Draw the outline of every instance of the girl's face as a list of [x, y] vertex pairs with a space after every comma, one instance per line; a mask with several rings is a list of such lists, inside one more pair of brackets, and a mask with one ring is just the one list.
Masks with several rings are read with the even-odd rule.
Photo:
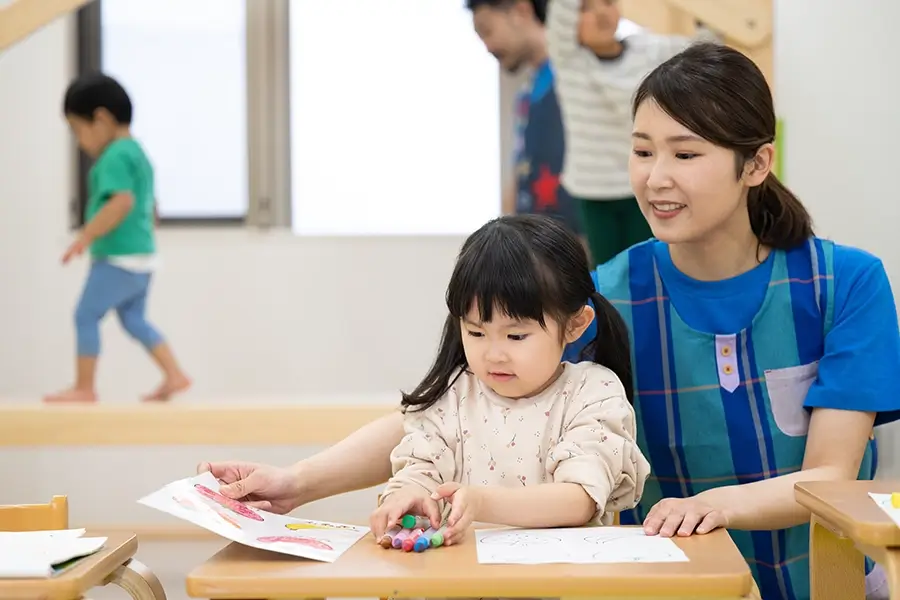
[[763, 182], [758, 173], [737, 177], [735, 152], [715, 145], [682, 126], [667, 114], [651, 99], [647, 99], [639, 106], [634, 119], [632, 152], [629, 165], [631, 183], [640, 207], [656, 238], [671, 244], [701, 242], [713, 236], [739, 235], [743, 229], [749, 230], [749, 219], [746, 203], [748, 187]]
[[571, 319], [567, 332], [563, 334], [558, 323], [549, 316], [545, 316], [546, 329], [535, 321], [518, 321], [510, 318], [497, 309], [492, 312], [493, 318], [489, 323], [481, 322], [478, 310], [474, 306], [460, 323], [464, 350], [470, 370], [483, 382], [499, 395], [514, 399], [532, 396], [549, 386], [559, 375], [561, 368], [560, 362], [566, 344], [576, 341], [587, 328], [594, 316], [593, 308], [586, 306], [579, 315]]
[[578, 30], [579, 42], [589, 48], [607, 48], [615, 42], [615, 36], [620, 20], [620, 13], [617, 0], [582, 0], [582, 8], [579, 20]]

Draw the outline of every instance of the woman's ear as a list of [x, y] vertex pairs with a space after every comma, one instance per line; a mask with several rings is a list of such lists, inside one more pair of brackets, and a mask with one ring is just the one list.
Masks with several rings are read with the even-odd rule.
[[768, 143], [761, 146], [753, 158], [747, 161], [744, 168], [743, 177], [745, 183], [750, 187], [754, 187], [763, 183], [771, 172], [775, 165], [775, 149], [773, 143]]
[[566, 329], [565, 341], [567, 344], [575, 342], [583, 335], [595, 318], [595, 310], [589, 305], [585, 305], [578, 314], [571, 318]]

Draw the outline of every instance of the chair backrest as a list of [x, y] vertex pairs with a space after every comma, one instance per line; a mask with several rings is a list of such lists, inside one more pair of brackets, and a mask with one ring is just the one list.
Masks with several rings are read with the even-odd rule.
[[66, 496], [54, 496], [50, 502], [46, 504], [14, 505], [0, 506], [0, 531], [12, 531], [17, 532], [68, 529], [68, 505]]

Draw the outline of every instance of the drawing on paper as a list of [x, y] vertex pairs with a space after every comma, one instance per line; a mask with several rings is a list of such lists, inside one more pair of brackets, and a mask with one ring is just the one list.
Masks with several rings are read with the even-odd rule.
[[601, 546], [601, 550], [594, 553], [593, 558], [598, 562], [661, 562], [678, 561], [684, 554], [668, 539], [669, 544], [660, 544], [660, 538], [649, 537], [639, 530], [617, 530], [613, 532], [607, 530], [603, 534], [584, 537], [585, 542]]
[[215, 514], [220, 518], [230, 525], [231, 525], [241, 530], [241, 525], [232, 517], [224, 512], [219, 510], [214, 510]]
[[641, 531], [637, 534], [632, 534], [629, 532], [622, 531], [611, 534], [601, 535], [594, 535], [585, 537], [583, 541], [593, 544], [601, 545], [611, 543], [615, 543], [624, 540], [630, 541], [644, 537], [646, 536]]
[[211, 500], [223, 507], [239, 515], [249, 519], [262, 522], [264, 520], [263, 517], [244, 504], [235, 500], [227, 498], [221, 494], [201, 484], [195, 484], [194, 487], [198, 493]]
[[511, 547], [522, 547], [537, 546], [555, 543], [559, 543], [561, 539], [551, 535], [533, 531], [528, 533], [511, 531], [483, 536], [479, 541], [484, 544]]
[[480, 564], [604, 564], [646, 562], [685, 562], [689, 560], [684, 553], [671, 539], [645, 535], [641, 529], [624, 527], [595, 527], [590, 529], [580, 528], [533, 529], [482, 531], [476, 532], [476, 553]]
[[302, 523], [289, 523], [285, 525], [285, 528], [292, 531], [305, 530], [335, 530], [358, 531], [357, 527], [350, 525], [328, 523], [313, 521], [309, 521]]
[[199, 511], [198, 507], [187, 497], [179, 495], [173, 495], [172, 498], [176, 503], [182, 507], [192, 511]]
[[230, 540], [249, 546], [283, 554], [332, 563], [370, 531], [368, 527], [314, 520], [302, 519], [273, 513], [247, 506], [240, 502], [228, 499], [218, 492], [220, 483], [211, 473], [207, 472], [196, 476], [175, 481], [140, 499], [139, 503], [192, 523]]
[[328, 544], [320, 540], [313, 538], [297, 536], [264, 536], [257, 538], [257, 541], [264, 543], [295, 543], [319, 550], [333, 551], [334, 549]]

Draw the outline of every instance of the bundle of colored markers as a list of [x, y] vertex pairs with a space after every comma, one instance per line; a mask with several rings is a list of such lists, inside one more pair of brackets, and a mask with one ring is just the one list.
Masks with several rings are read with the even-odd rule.
[[384, 549], [401, 549], [406, 552], [422, 552], [429, 548], [437, 548], [443, 544], [446, 524], [437, 529], [430, 527], [430, 520], [425, 517], [410, 515], [405, 515], [401, 520], [400, 524], [392, 527], [384, 534], [379, 542]]

